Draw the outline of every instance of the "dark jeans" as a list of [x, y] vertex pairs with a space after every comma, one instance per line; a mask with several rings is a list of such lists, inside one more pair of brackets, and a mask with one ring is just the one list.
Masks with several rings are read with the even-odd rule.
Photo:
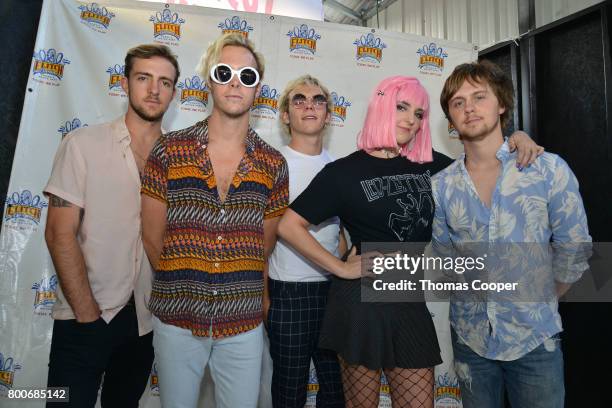
[[306, 402], [311, 359], [313, 360], [319, 385], [316, 402], [318, 408], [344, 408], [344, 398], [339, 365], [335, 351], [319, 349], [318, 344], [320, 328], [325, 310], [330, 283], [326, 281], [322, 282], [288, 282], [269, 279], [271, 305], [268, 314], [268, 334], [270, 342], [270, 354], [273, 361], [272, 398], [274, 408], [303, 408]]
[[530, 352], [516, 360], [510, 361], [491, 360], [480, 356], [458, 340], [456, 333], [452, 330], [452, 336], [455, 368], [461, 390], [463, 408], [500, 408], [504, 406], [504, 386], [506, 390], [511, 408], [564, 408], [564, 398], [563, 359], [559, 335], [555, 335]]
[[146, 385], [152, 366], [154, 355], [152, 344], [153, 333], [138, 337], [138, 327], [134, 306], [128, 304], [107, 324], [102, 318], [90, 323], [78, 323], [74, 320], [55, 320], [54, 324], [50, 355], [48, 382], [49, 387], [69, 387], [69, 403], [56, 403], [48, 402], [46, 406], [63, 408], [74, 407], [83, 408], [94, 407], [103, 375], [104, 379], [101, 395], [101, 407], [137, 407]]

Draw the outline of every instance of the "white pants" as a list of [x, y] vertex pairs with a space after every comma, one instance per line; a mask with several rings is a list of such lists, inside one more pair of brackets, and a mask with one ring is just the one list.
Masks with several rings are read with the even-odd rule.
[[259, 394], [263, 346], [263, 326], [261, 325], [250, 331], [235, 336], [219, 339], [193, 336], [191, 331], [163, 323], [153, 316], [154, 337], [153, 342], [158, 373], [161, 403], [163, 408], [197, 408], [200, 391], [200, 387], [207, 363], [215, 386], [215, 397], [217, 408], [256, 408]]

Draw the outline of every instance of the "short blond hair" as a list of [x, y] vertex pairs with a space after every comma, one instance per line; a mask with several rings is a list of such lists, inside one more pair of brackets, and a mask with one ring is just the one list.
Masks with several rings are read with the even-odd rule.
[[308, 74], [305, 74], [289, 82], [286, 86], [280, 98], [279, 105], [279, 111], [281, 114], [279, 117], [284, 130], [289, 135], [291, 134], [289, 125], [284, 123], [282, 119], [282, 113], [288, 112], [289, 106], [289, 95], [298, 87], [303, 85], [318, 86], [327, 100], [327, 113], [331, 113], [333, 106], [333, 102], [329, 90], [316, 78]]
[[255, 50], [255, 46], [249, 39], [242, 35], [237, 33], [230, 33], [222, 35], [218, 38], [210, 45], [205, 53], [201, 56], [200, 61], [196, 69], [207, 85], [210, 86], [210, 69], [219, 62], [220, 56], [222, 51], [225, 46], [239, 46], [245, 48], [250, 51], [256, 61], [257, 69], [261, 81], [263, 80], [265, 67], [263, 55]]

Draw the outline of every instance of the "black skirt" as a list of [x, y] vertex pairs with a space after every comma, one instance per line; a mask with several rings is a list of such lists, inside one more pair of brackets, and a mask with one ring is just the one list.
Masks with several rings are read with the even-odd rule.
[[319, 348], [333, 350], [350, 365], [361, 365], [373, 370], [389, 368], [428, 368], [442, 363], [438, 342], [432, 318], [424, 302], [384, 303], [362, 302], [360, 280], [346, 280], [333, 277], [329, 293], [326, 311], [320, 334]]

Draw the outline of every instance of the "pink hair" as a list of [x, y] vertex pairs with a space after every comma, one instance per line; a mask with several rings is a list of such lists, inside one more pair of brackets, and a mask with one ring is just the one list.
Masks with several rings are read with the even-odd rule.
[[398, 101], [408, 101], [415, 107], [421, 107], [424, 113], [420, 128], [411, 142], [401, 147], [400, 154], [411, 161], [421, 163], [433, 161], [429, 119], [429, 98], [426, 90], [415, 77], [394, 76], [384, 79], [375, 89], [370, 100], [364, 125], [358, 137], [358, 148], [368, 152], [383, 148], [397, 148], [396, 133], [396, 109]]

